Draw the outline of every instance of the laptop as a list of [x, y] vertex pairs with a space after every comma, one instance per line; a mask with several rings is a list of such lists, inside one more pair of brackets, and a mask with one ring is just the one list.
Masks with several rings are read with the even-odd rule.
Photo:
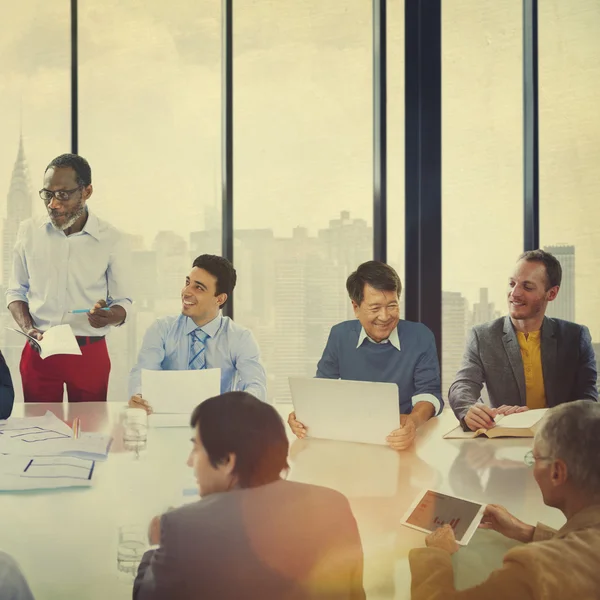
[[389, 433], [399, 427], [400, 418], [398, 389], [397, 384], [313, 378], [289, 377], [289, 383], [296, 418], [307, 427], [307, 437], [387, 445], [386, 438]]

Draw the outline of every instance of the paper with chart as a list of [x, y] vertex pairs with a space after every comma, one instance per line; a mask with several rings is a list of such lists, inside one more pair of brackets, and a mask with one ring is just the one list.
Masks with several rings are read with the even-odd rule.
[[219, 395], [221, 388], [221, 369], [216, 368], [212, 369], [205, 369], [174, 371], [162, 370], [142, 370], [142, 396], [152, 407], [153, 413], [149, 418], [149, 424], [154, 427], [169, 426], [189, 426], [189, 418], [194, 408], [208, 398]]
[[33, 341], [39, 349], [41, 358], [44, 359], [51, 356], [59, 354], [82, 355], [81, 351], [70, 325], [66, 324], [56, 326], [52, 327], [43, 333], [43, 340], [38, 340], [15, 328], [7, 328], [20, 334]]
[[36, 417], [13, 418], [0, 421], [0, 453], [19, 456], [71, 456], [96, 460], [106, 460], [112, 441], [111, 436], [97, 433], [82, 433], [80, 437], [75, 439], [71, 428], [48, 410], [44, 416]]
[[92, 483], [92, 478], [96, 461], [69, 457], [25, 457], [4, 455], [0, 457], [0, 491], [39, 489], [51, 489], [69, 487], [89, 487]]

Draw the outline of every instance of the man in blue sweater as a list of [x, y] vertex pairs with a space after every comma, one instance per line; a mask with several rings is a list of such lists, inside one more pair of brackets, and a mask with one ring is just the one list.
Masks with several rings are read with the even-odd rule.
[[[318, 364], [316, 377], [321, 378], [394, 383], [398, 384], [401, 419], [401, 427], [392, 431], [386, 439], [391, 448], [399, 450], [409, 447], [414, 440], [417, 428], [432, 417], [441, 413], [443, 406], [441, 394], [440, 371], [434, 335], [424, 324], [399, 320], [399, 298], [401, 291], [401, 282], [395, 270], [386, 264], [376, 261], [370, 261], [360, 265], [348, 278], [346, 285], [357, 319], [339, 323], [332, 328], [322, 357]], [[296, 437], [303, 438], [306, 434], [306, 427], [296, 419], [293, 411], [289, 416], [288, 422]]]

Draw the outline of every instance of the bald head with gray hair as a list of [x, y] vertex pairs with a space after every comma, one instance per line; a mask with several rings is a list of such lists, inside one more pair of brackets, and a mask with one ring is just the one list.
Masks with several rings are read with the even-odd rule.
[[545, 456], [554, 460], [559, 459], [566, 464], [568, 476], [572, 485], [588, 496], [594, 499], [600, 499], [600, 403], [585, 400], [580, 400], [572, 402], [565, 403], [551, 409], [547, 413], [535, 437], [535, 445], [539, 452]]

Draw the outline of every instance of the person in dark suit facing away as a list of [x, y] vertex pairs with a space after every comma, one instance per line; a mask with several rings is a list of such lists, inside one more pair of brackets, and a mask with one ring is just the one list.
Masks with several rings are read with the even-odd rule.
[[193, 448], [187, 461], [197, 480], [201, 500], [168, 512], [152, 521], [149, 532], [150, 542], [159, 546], [146, 552], [139, 567], [133, 590], [133, 600], [317, 600], [364, 600], [362, 547], [356, 523], [347, 499], [337, 491], [318, 486], [283, 480], [280, 474], [287, 469], [288, 442], [283, 422], [273, 407], [244, 392], [229, 392], [205, 401], [196, 407], [191, 417]]
[[0, 420], [9, 418], [13, 410], [14, 399], [14, 390], [12, 380], [9, 369], [1, 352], [0, 353]]

